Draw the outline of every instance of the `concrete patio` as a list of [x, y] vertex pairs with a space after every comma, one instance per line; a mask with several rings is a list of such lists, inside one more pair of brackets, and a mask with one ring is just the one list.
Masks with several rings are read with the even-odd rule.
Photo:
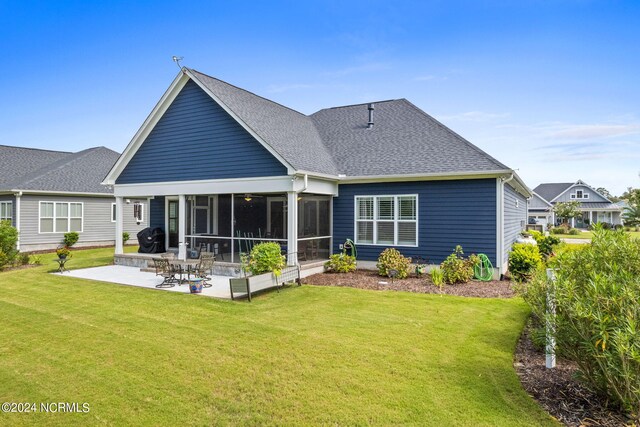
[[[62, 273], [51, 273], [53, 274], [118, 284], [157, 290], [185, 293], [189, 293], [188, 284], [178, 285], [168, 288], [156, 288], [156, 286], [162, 282], [162, 278], [155, 275], [155, 273], [142, 271], [137, 267], [133, 267], [117, 265], [112, 265], [108, 266], [74, 270]], [[209, 283], [213, 286], [209, 288], [203, 288], [201, 295], [211, 297], [230, 299], [229, 276], [224, 276], [212, 275]]]

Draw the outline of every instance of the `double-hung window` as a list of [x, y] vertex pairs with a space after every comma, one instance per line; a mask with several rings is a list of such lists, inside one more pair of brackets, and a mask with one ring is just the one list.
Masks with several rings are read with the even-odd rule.
[[4, 221], [6, 220], [11, 221], [12, 219], [13, 209], [12, 202], [10, 201], [2, 201], [4, 202], [0, 202], [0, 221]]
[[371, 244], [389, 246], [417, 246], [418, 226], [417, 195], [398, 195], [394, 196], [355, 196], [355, 235], [357, 244]]
[[82, 232], [83, 224], [83, 204], [71, 202], [40, 202], [40, 213], [39, 217], [40, 233], [63, 233], [71, 231]]

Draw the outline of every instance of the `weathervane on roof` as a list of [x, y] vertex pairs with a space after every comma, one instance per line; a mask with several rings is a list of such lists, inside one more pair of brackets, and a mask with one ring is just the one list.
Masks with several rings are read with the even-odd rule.
[[176, 56], [172, 56], [172, 60], [176, 63], [179, 68], [182, 69], [182, 67], [179, 62], [185, 58], [181, 56], [180, 57]]

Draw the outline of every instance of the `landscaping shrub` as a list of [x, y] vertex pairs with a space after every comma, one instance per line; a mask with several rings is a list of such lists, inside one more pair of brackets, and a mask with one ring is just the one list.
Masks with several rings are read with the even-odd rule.
[[0, 270], [13, 263], [17, 254], [16, 246], [18, 239], [18, 232], [16, 228], [12, 226], [9, 221], [0, 221]]
[[17, 262], [21, 265], [28, 265], [30, 261], [30, 254], [28, 253], [19, 253], [17, 258]]
[[126, 243], [130, 238], [130, 234], [128, 232], [124, 232], [123, 231], [122, 236], [123, 245], [126, 245]]
[[575, 228], [572, 228], [568, 230], [567, 234], [572, 235], [577, 235], [581, 234], [581, 232], [580, 230]]
[[547, 236], [539, 232], [534, 230], [530, 230], [531, 235], [536, 241], [540, 253], [545, 259], [549, 257], [554, 251], [557, 246], [561, 243], [560, 239], [556, 237], [551, 235]]
[[392, 248], [386, 248], [380, 255], [376, 265], [379, 275], [389, 277], [389, 270], [396, 270], [397, 272], [396, 278], [401, 279], [405, 279], [408, 275], [411, 262], [411, 258], [405, 257], [396, 249]]
[[566, 234], [568, 230], [564, 227], [559, 226], [557, 227], [553, 227], [550, 229], [550, 233], [553, 234]]
[[543, 271], [539, 272], [529, 284], [522, 288], [522, 295], [531, 307], [533, 313], [542, 325], [547, 320], [555, 321], [557, 353], [576, 362], [582, 380], [593, 390], [630, 413], [637, 421], [640, 404], [640, 303], [640, 241], [624, 233], [608, 231], [596, 226], [591, 244], [579, 250], [562, 252], [557, 257], [554, 286], [556, 313], [554, 318], [546, 318], [546, 295], [549, 284]]
[[462, 247], [457, 245], [454, 252], [450, 255], [441, 263], [440, 267], [442, 270], [444, 282], [450, 284], [467, 283], [473, 276], [473, 267], [477, 261], [477, 255], [474, 259], [472, 257], [465, 259]]
[[528, 280], [542, 264], [542, 258], [537, 245], [521, 243], [515, 243], [512, 247], [509, 257], [508, 269], [514, 279], [519, 282]]
[[331, 255], [330, 259], [325, 263], [325, 267], [330, 271], [337, 273], [347, 273], [352, 272], [356, 270], [356, 258], [343, 252], [344, 253], [335, 254]]
[[440, 288], [441, 290], [444, 283], [444, 276], [443, 271], [439, 268], [433, 268], [431, 271], [431, 279], [434, 285]]
[[273, 272], [276, 277], [280, 275], [282, 269], [285, 265], [285, 258], [281, 253], [281, 248], [279, 244], [275, 242], [264, 242], [258, 244], [253, 247], [249, 255], [248, 268], [253, 275], [256, 275], [268, 272]]
[[79, 239], [79, 233], [75, 232], [68, 232], [64, 234], [63, 241], [65, 246], [68, 247], [72, 247]]

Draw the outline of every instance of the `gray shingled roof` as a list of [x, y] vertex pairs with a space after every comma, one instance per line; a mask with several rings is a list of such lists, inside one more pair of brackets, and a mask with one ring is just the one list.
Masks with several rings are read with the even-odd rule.
[[308, 116], [242, 89], [194, 70], [189, 69], [197, 79], [212, 92], [250, 128], [297, 170], [304, 170], [336, 175], [338, 172], [331, 156], [324, 145], [312, 121]]
[[537, 186], [533, 191], [549, 202], [562, 193], [570, 187], [576, 183], [544, 183]]
[[374, 128], [367, 130], [368, 114], [367, 104], [354, 105], [324, 109], [308, 116], [194, 70], [187, 70], [216, 96], [270, 146], [296, 169], [333, 175], [343, 174], [350, 176], [425, 174], [468, 172], [502, 171], [510, 169], [475, 146], [427, 114], [405, 99], [375, 102]]
[[405, 99], [374, 102], [374, 127], [367, 130], [368, 114], [368, 104], [351, 105], [320, 110], [311, 116], [315, 123], [323, 140], [329, 149], [341, 173], [351, 176], [419, 174], [508, 170], [509, 168], [484, 152], [433, 118]]
[[39, 169], [60, 159], [65, 158], [72, 153], [67, 152], [55, 151], [0, 145], [0, 190], [11, 189], [10, 183], [15, 182], [21, 177], [28, 173]]
[[112, 193], [112, 189], [102, 185], [102, 181], [120, 155], [116, 152], [104, 147], [97, 147], [88, 149], [75, 153], [40, 150], [17, 147], [0, 146], [0, 191], [14, 190], [53, 191], [84, 193], [101, 193], [108, 194]]

